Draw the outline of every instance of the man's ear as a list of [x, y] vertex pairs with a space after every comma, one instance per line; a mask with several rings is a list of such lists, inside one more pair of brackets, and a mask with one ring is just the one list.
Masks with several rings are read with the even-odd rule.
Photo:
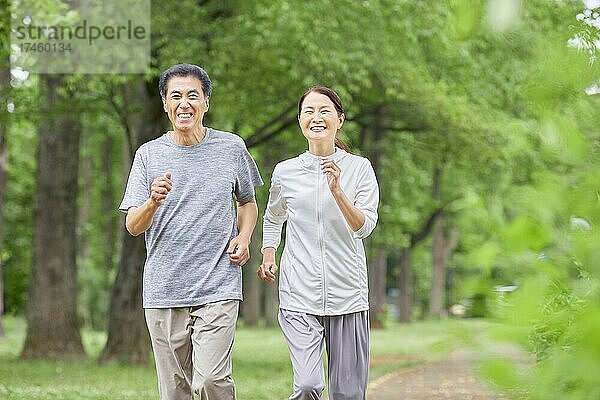
[[163, 97], [162, 96], [163, 110], [166, 112], [168, 112], [166, 101], [167, 100]]
[[211, 98], [207, 97], [205, 100], [206, 106], [208, 111], [209, 107], [209, 99]]

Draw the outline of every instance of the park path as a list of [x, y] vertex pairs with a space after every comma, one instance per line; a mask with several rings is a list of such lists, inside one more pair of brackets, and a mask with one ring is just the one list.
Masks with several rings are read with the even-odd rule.
[[493, 390], [479, 375], [477, 369], [479, 363], [488, 357], [501, 356], [517, 361], [520, 365], [525, 365], [529, 362], [526, 355], [514, 346], [498, 343], [487, 343], [485, 347], [471, 348], [461, 347], [453, 350], [441, 358], [428, 362], [423, 365], [390, 373], [370, 383], [368, 394], [368, 399], [381, 400], [430, 400], [439, 399], [462, 400], [504, 400], [509, 398]]

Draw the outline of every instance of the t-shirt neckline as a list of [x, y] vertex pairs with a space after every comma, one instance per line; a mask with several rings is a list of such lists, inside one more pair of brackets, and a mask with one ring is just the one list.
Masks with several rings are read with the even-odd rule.
[[208, 127], [204, 127], [206, 128], [206, 132], [203, 138], [200, 142], [190, 145], [181, 145], [175, 142], [173, 138], [174, 132], [175, 131], [170, 130], [165, 133], [165, 136], [168, 143], [173, 146], [178, 148], [185, 149], [190, 149], [199, 147], [205, 143], [208, 139], [210, 137], [210, 133], [212, 129]]

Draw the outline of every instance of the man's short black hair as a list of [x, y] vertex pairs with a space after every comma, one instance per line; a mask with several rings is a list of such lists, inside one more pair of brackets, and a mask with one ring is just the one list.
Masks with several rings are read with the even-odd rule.
[[190, 64], [176, 64], [164, 71], [161, 75], [159, 81], [159, 91], [162, 98], [166, 98], [167, 92], [167, 85], [170, 78], [174, 76], [193, 76], [199, 79], [201, 83], [203, 93], [205, 97], [210, 97], [212, 92], [212, 83], [208, 75], [204, 69], [196, 65]]

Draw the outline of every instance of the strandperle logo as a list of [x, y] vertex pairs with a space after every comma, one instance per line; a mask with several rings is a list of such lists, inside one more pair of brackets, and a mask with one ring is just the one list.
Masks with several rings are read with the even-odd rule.
[[13, 6], [11, 10], [11, 65], [35, 73], [148, 73], [150, 61], [150, 0], [115, 0], [113, 1], [93, 1], [79, 2], [77, 9], [67, 3], [55, 2], [56, 12], [42, 12], [25, 7], [27, 2], [19, 2], [19, 7]]
[[38, 26], [34, 25], [24, 26], [17, 26], [14, 33], [15, 37], [20, 40], [28, 39], [33, 41], [44, 40], [54, 41], [58, 40], [62, 41], [76, 39], [87, 40], [88, 45], [92, 45], [94, 41], [105, 39], [106, 40], [144, 40], [147, 36], [146, 28], [144, 26], [136, 25], [131, 20], [127, 20], [126, 25], [111, 26], [111, 25], [101, 27], [89, 24], [87, 20], [83, 20], [82, 24], [74, 26]]

